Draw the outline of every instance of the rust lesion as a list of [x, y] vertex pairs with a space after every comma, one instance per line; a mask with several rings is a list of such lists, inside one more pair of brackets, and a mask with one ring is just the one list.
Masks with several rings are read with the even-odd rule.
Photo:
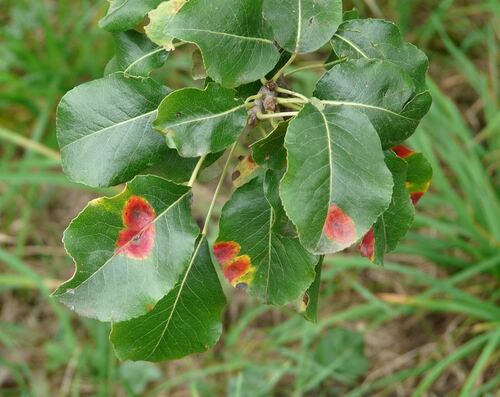
[[329, 208], [323, 229], [324, 233], [328, 239], [337, 244], [344, 246], [348, 246], [354, 243], [357, 239], [356, 227], [352, 219], [340, 208], [333, 203]]
[[222, 241], [216, 243], [213, 248], [214, 255], [221, 266], [225, 277], [232, 286], [241, 289], [245, 289], [250, 285], [253, 280], [255, 272], [255, 268], [251, 262], [251, 258], [247, 255], [239, 255], [241, 248], [239, 244], [233, 241]]

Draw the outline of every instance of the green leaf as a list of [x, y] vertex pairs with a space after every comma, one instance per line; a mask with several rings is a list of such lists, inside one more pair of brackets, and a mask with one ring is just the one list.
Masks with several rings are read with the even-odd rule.
[[426, 193], [430, 186], [433, 174], [432, 166], [424, 156], [420, 153], [415, 152], [404, 146], [401, 145], [391, 148], [398, 156], [406, 161], [408, 165], [408, 169], [406, 179], [406, 187], [410, 194], [411, 200], [415, 206], [425, 193]]
[[302, 305], [303, 303], [303, 312], [302, 314], [306, 320], [316, 323], [317, 321], [318, 306], [320, 290], [321, 282], [322, 265], [323, 265], [324, 256], [320, 256], [317, 264], [315, 270], [315, 278], [313, 282], [306, 292], [303, 298]]
[[171, 0], [162, 2], [157, 8], [148, 14], [150, 23], [145, 27], [145, 31], [148, 36], [153, 42], [169, 51], [174, 50], [173, 41], [173, 37], [166, 33], [166, 30], [174, 17], [187, 1], [185, 0]]
[[412, 77], [418, 93], [426, 90], [426, 74], [428, 67], [428, 60], [425, 54], [412, 44], [403, 41], [402, 35], [397, 27], [394, 23], [382, 20], [374, 19], [355, 19], [343, 23], [332, 39], [331, 43], [335, 52], [339, 58], [358, 59], [375, 59], [391, 61], [399, 66]]
[[284, 140], [288, 124], [287, 122], [283, 122], [264, 138], [256, 142], [252, 146], [252, 155], [255, 162], [260, 165], [268, 167], [269, 169], [278, 170], [284, 169], [286, 166], [286, 151], [284, 147]]
[[122, 193], [112, 198], [103, 198], [92, 201], [73, 221], [65, 232], [63, 241], [69, 254], [75, 261], [77, 268], [73, 278], [58, 288], [55, 295], [60, 301], [81, 315], [105, 321], [121, 321], [142, 315], [150, 309], [173, 288], [189, 262], [199, 230], [190, 213], [191, 189], [153, 176], [139, 176], [130, 182]]
[[151, 312], [132, 320], [114, 324], [110, 337], [118, 357], [122, 360], [140, 360], [157, 361], [177, 359], [193, 353], [202, 352], [213, 346], [217, 341], [222, 331], [221, 313], [226, 301], [217, 273], [214, 269], [206, 239], [203, 235], [199, 239], [190, 262], [183, 276], [176, 285], [156, 306]]
[[307, 104], [290, 123], [284, 143], [288, 153], [288, 168], [281, 182], [280, 193], [287, 214], [297, 228], [301, 242], [311, 252], [317, 254], [335, 253], [353, 244], [365, 234], [381, 214], [390, 205], [393, 185], [391, 174], [384, 162], [384, 154], [377, 134], [366, 116], [355, 108], [331, 106], [324, 108], [319, 104]]
[[246, 126], [247, 120], [247, 113], [242, 101], [234, 99], [236, 91], [224, 88], [214, 83], [209, 83], [204, 91], [194, 88], [187, 88], [172, 92], [160, 104], [157, 117], [153, 124], [155, 128], [164, 133], [169, 147], [177, 149], [180, 155], [184, 157], [197, 157], [207, 154], [221, 151], [236, 141]]
[[272, 26], [276, 40], [281, 47], [292, 53], [305, 53], [312, 52], [320, 48], [330, 40], [342, 21], [342, 0], [264, 0], [264, 4], [263, 8], [264, 16]]
[[395, 156], [391, 151], [386, 154], [386, 163], [393, 176], [394, 186], [392, 200], [388, 208], [379, 218], [372, 229], [366, 234], [358, 248], [362, 254], [375, 263], [382, 265], [384, 261], [384, 255], [394, 250], [397, 245], [406, 234], [412, 225], [415, 211], [410, 198], [406, 185], [407, 170], [408, 166], [405, 161]]
[[398, 144], [413, 134], [423, 116], [427, 113], [431, 104], [431, 98], [428, 92], [416, 93], [416, 87], [410, 76], [396, 64], [388, 61], [360, 59], [347, 61], [335, 66], [322, 77], [315, 89], [314, 96], [320, 99], [327, 106], [356, 108], [366, 114], [377, 131], [381, 139], [383, 148], [387, 149]]
[[174, 37], [184, 41], [195, 43], [201, 50], [208, 75], [215, 81], [227, 87], [234, 87], [257, 80], [271, 70], [279, 60], [279, 52], [273, 42], [272, 30], [262, 16], [262, 0], [189, 0], [170, 21], [163, 30], [165, 37]]
[[106, 15], [99, 22], [99, 26], [104, 29], [111, 32], [119, 32], [133, 29], [143, 21], [146, 14], [151, 10], [158, 6], [163, 0], [109, 0], [110, 5]]
[[167, 149], [162, 137], [152, 128], [151, 124], [156, 115], [156, 109], [168, 90], [150, 79], [129, 79], [118, 73], [77, 86], [62, 98], [57, 111], [57, 135], [62, 157], [62, 165], [66, 174], [71, 180], [96, 187], [115, 185], [129, 180], [144, 169], [160, 159]]
[[[343, 21], [346, 21], [359, 18], [359, 11], [355, 8], [352, 9], [347, 11], [346, 10], [343, 14]], [[338, 31], [337, 32], [338, 34]]]
[[168, 53], [150, 41], [146, 36], [135, 31], [127, 31], [114, 34], [113, 36], [115, 43], [115, 55], [112, 65], [107, 67], [107, 75], [117, 71], [126, 72], [127, 75], [145, 77], [149, 76], [151, 71], [162, 66], [166, 61], [168, 57]]
[[268, 303], [282, 305], [300, 297], [312, 282], [314, 278], [314, 267], [317, 260], [302, 247], [297, 239], [282, 235], [274, 226], [277, 224], [276, 212], [272, 204], [266, 199], [262, 177], [258, 177], [236, 190], [232, 197], [223, 207], [220, 223], [220, 233], [214, 248], [214, 254], [221, 265], [225, 276], [232, 285], [238, 288], [248, 288], [250, 293]]

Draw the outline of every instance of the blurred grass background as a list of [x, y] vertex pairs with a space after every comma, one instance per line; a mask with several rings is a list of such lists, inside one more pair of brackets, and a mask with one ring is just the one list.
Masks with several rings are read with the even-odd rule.
[[[420, 203], [416, 224], [402, 246], [390, 256], [384, 268], [378, 268], [351, 252], [327, 259], [323, 274], [319, 324], [306, 323], [291, 307], [278, 309], [259, 305], [246, 296], [232, 292], [225, 316], [225, 333], [214, 350], [174, 362], [158, 364], [117, 362], [108, 339], [108, 325], [77, 317], [49, 297], [52, 288], [73, 273], [73, 265], [62, 249], [61, 236], [65, 227], [91, 198], [111, 192], [86, 188], [68, 182], [60, 170], [55, 133], [55, 107], [63, 94], [76, 85], [101, 76], [113, 50], [112, 37], [96, 26], [106, 9], [105, 1], [92, 0], [0, 0], [0, 396], [139, 396], [248, 397], [271, 396], [461, 396], [500, 396], [500, 206], [499, 202], [500, 126], [498, 69], [499, 65], [500, 9], [499, 1], [417, 0], [344, 1], [346, 9], [355, 4], [362, 15], [395, 20], [409, 40], [423, 49], [431, 60], [429, 83], [435, 103], [410, 144], [425, 153], [433, 165], [435, 174], [431, 191]], [[174, 89], [189, 83], [190, 49], [184, 49], [171, 57], [159, 76]], [[294, 75], [296, 87], [308, 92], [319, 76], [317, 71]]]

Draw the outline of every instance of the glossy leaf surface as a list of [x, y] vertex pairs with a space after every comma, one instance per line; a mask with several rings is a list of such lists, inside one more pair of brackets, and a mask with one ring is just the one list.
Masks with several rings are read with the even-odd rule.
[[111, 32], [119, 32], [133, 29], [143, 21], [146, 14], [151, 10], [159, 5], [164, 0], [110, 0], [109, 8], [106, 15], [99, 22], [100, 27]]
[[109, 186], [128, 181], [148, 166], [160, 159], [167, 149], [163, 138], [153, 129], [151, 124], [156, 115], [156, 109], [168, 90], [150, 79], [141, 79], [127, 78], [120, 72], [101, 79], [89, 82], [74, 88], [62, 98], [57, 111], [57, 135], [62, 157], [62, 165], [66, 174], [71, 180], [93, 186]]
[[262, 177], [257, 177], [235, 191], [232, 197], [223, 208], [220, 224], [220, 233], [214, 248], [214, 254], [222, 268], [226, 279], [234, 286], [238, 288], [248, 288], [249, 292], [267, 303], [278, 304], [284, 304], [300, 297], [312, 282], [314, 278], [314, 267], [317, 260], [302, 247], [298, 240], [281, 234], [274, 207], [264, 195], [264, 181]]
[[421, 119], [427, 112], [432, 102], [428, 92], [416, 93], [416, 87], [411, 77], [397, 65], [388, 61], [360, 59], [343, 62], [335, 66], [322, 77], [315, 89], [314, 96], [322, 100], [325, 105], [329, 106], [354, 108], [366, 114], [378, 133], [384, 149], [387, 149], [398, 144], [413, 134]]
[[273, 42], [273, 36], [271, 28], [262, 16], [262, 0], [189, 0], [170, 21], [164, 29], [164, 34], [181, 40], [195, 43], [201, 50], [208, 75], [215, 81], [227, 87], [234, 87], [258, 80], [275, 66], [279, 59], [279, 52]]
[[176, 285], [156, 306], [151, 312], [132, 320], [114, 324], [110, 337], [118, 357], [122, 360], [140, 360], [157, 361], [175, 359], [191, 354], [205, 351], [216, 343], [222, 331], [221, 315], [226, 300], [210, 256], [208, 245], [204, 237], [200, 237], [190, 262], [185, 272]]
[[201, 90], [194, 88], [186, 88], [173, 92], [164, 99], [158, 109], [158, 115], [153, 125], [166, 136], [168, 146], [177, 149], [180, 155], [184, 157], [197, 157], [210, 153], [219, 152], [235, 142], [246, 126], [247, 120], [247, 113], [242, 102], [234, 99], [235, 90], [224, 88], [214, 83], [209, 83], [205, 90]]
[[288, 168], [281, 182], [280, 193], [287, 214], [296, 226], [302, 243], [309, 251], [318, 254], [324, 254], [337, 252], [353, 244], [365, 234], [384, 210], [388, 207], [391, 200], [393, 184], [391, 175], [384, 162], [384, 156], [377, 133], [365, 115], [358, 110], [347, 107], [330, 106], [323, 108], [308, 104], [290, 124], [285, 140], [285, 146], [288, 152]]
[[269, 22], [273, 28], [275, 39], [281, 47], [292, 53], [307, 53], [317, 50], [329, 41], [342, 21], [342, 0], [264, 0], [264, 16]]
[[158, 177], [148, 176], [138, 176], [128, 184], [124, 192], [112, 198], [103, 198], [92, 201], [73, 221], [65, 232], [63, 241], [66, 249], [76, 263], [77, 268], [73, 278], [59, 287], [55, 294], [60, 301], [81, 315], [105, 321], [121, 321], [142, 315], [149, 310], [175, 286], [179, 277], [184, 271], [191, 257], [198, 232], [198, 228], [190, 213], [191, 192], [188, 187], [175, 184]]
[[425, 90], [425, 79], [428, 66], [428, 61], [425, 54], [412, 44], [403, 41], [402, 35], [395, 24], [387, 21], [375, 19], [355, 19], [343, 23], [333, 37], [331, 42], [334, 50], [338, 58], [359, 59], [375, 59], [391, 61], [401, 67], [414, 81], [417, 91], [420, 92]]

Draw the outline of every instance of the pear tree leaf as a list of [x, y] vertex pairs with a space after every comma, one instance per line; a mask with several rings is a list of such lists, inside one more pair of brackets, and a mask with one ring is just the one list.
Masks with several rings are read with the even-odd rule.
[[153, 124], [155, 128], [165, 134], [168, 147], [177, 149], [181, 157], [197, 157], [210, 153], [219, 152], [234, 143], [245, 128], [247, 123], [247, 113], [242, 101], [234, 99], [235, 90], [224, 88], [215, 83], [209, 83], [204, 91], [194, 88], [187, 88], [172, 92], [160, 104], [157, 117]]
[[152, 70], [159, 68], [164, 65], [168, 57], [168, 53], [153, 43], [144, 35], [132, 30], [129, 31], [116, 33], [113, 36], [115, 43], [115, 56], [106, 68], [105, 75], [117, 72], [125, 72], [129, 76], [148, 77]]
[[188, 0], [168, 0], [170, 1], [165, 1], [159, 4], [159, 6], [148, 14], [149, 20], [149, 24], [145, 26], [145, 32], [152, 41], [158, 45], [163, 47], [168, 51], [174, 50], [173, 42], [174, 38], [167, 33], [165, 31], [171, 21], [186, 2]]
[[427, 91], [418, 93], [411, 77], [400, 67], [392, 61], [363, 59], [349, 60], [335, 66], [324, 75], [318, 83], [314, 92], [314, 96], [320, 99], [327, 106], [356, 108], [366, 114], [380, 136], [383, 148], [387, 149], [400, 143], [413, 134], [423, 116], [427, 113], [431, 104], [431, 97]]
[[102, 198], [92, 201], [72, 222], [64, 234], [63, 240], [66, 249], [77, 265], [75, 275], [55, 291], [54, 295], [63, 303], [81, 315], [105, 321], [122, 321], [142, 315], [155, 306], [176, 284], [189, 262], [199, 230], [191, 214], [191, 189], [154, 176], [138, 176], [130, 182], [122, 193], [112, 198]]
[[109, 0], [109, 7], [107, 13], [99, 22], [99, 26], [104, 29], [111, 32], [119, 32], [133, 29], [143, 21], [147, 13], [159, 5], [164, 0]]
[[223, 208], [220, 223], [220, 231], [217, 241], [214, 246], [214, 254], [222, 268], [224, 275], [230, 284], [238, 288], [247, 288], [251, 294], [268, 303], [280, 305], [287, 303], [301, 296], [313, 281], [314, 277], [314, 269], [317, 259], [303, 248], [297, 239], [282, 235], [274, 227], [276, 220], [276, 211], [264, 194], [264, 180], [259, 176], [236, 190], [231, 198]]
[[128, 181], [147, 167], [159, 160], [166, 151], [167, 147], [162, 137], [152, 127], [152, 122], [156, 116], [158, 106], [169, 90], [150, 79], [142, 79], [126, 78], [121, 72], [81, 85], [68, 92], [62, 99], [57, 109], [57, 136], [61, 152], [63, 170], [71, 180], [96, 187], [116, 185]]
[[276, 129], [275, 129], [264, 138], [256, 142], [252, 146], [252, 155], [255, 162], [260, 165], [264, 165], [270, 169], [279, 170], [286, 168], [286, 151], [284, 147], [284, 139], [288, 126], [288, 122], [281, 122]]
[[273, 42], [273, 36], [271, 28], [262, 15], [262, 0], [189, 0], [163, 28], [163, 34], [165, 38], [175, 37], [180, 40], [194, 43], [201, 49], [207, 73], [214, 81], [226, 87], [236, 87], [243, 84], [253, 82], [259, 79], [273, 68], [279, 60], [280, 54]]
[[271, 24], [275, 38], [279, 45], [286, 50], [293, 53], [307, 53], [312, 52], [320, 48], [330, 40], [342, 21], [342, 0], [264, 0], [263, 10], [265, 19]]
[[288, 157], [288, 168], [281, 182], [280, 193], [286, 213], [297, 228], [301, 242], [309, 251], [315, 254], [335, 253], [350, 246], [363, 237], [377, 219], [388, 207], [391, 201], [393, 185], [392, 177], [384, 161], [384, 154], [381, 147], [379, 137], [366, 116], [356, 108], [331, 106], [323, 107], [319, 104], [306, 104], [298, 115], [290, 122], [285, 141]]
[[358, 248], [362, 255], [369, 258], [373, 262], [377, 264], [383, 265], [384, 261], [384, 255], [394, 250], [398, 244], [406, 234], [413, 223], [415, 210], [410, 198], [406, 185], [407, 170], [408, 166], [406, 162], [398, 157], [392, 152], [388, 151], [386, 155], [386, 163], [393, 176], [394, 185], [392, 199], [388, 209], [380, 216], [374, 226], [363, 238]]
[[375, 59], [391, 61], [401, 67], [414, 81], [417, 92], [421, 92], [426, 90], [426, 75], [428, 68], [428, 60], [426, 56], [423, 52], [413, 45], [404, 41], [398, 27], [393, 23], [388, 21], [375, 19], [353, 19], [343, 23], [333, 37], [331, 41], [333, 49], [339, 58], [358, 59]]
[[200, 236], [190, 262], [182, 276], [172, 290], [148, 313], [134, 319], [114, 324], [110, 337], [118, 357], [122, 360], [137, 360], [157, 361], [177, 359], [193, 353], [203, 352], [214, 345], [219, 338], [222, 331], [221, 315], [226, 301], [219, 279], [212, 262], [205, 236]]
[[317, 322], [318, 312], [318, 307], [320, 290], [321, 282], [321, 276], [324, 256], [320, 256], [317, 264], [315, 270], [315, 278], [313, 282], [304, 295], [302, 300], [301, 307], [301, 311], [304, 318], [309, 321], [315, 323]]

